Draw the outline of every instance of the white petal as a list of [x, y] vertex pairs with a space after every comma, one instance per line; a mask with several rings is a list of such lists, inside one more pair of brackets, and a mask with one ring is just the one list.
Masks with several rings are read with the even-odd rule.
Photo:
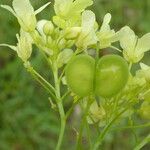
[[150, 50], [150, 33], [145, 34], [143, 37], [142, 36], [139, 40], [138, 38], [138, 42], [136, 47], [137, 53], [139, 51], [140, 52], [141, 50], [141, 53], [145, 52], [149, 50]]
[[47, 20], [43, 20], [45, 19], [38, 21], [37, 25], [37, 29], [41, 35], [44, 35], [43, 28], [44, 26], [47, 22]]
[[16, 46], [11, 45], [7, 44], [0, 44], [0, 46], [8, 47], [13, 50], [16, 51], [17, 51], [17, 50]]
[[150, 66], [147, 65], [143, 63], [140, 63], [140, 65], [141, 69], [145, 70], [150, 69]]
[[35, 11], [35, 15], [36, 15], [45, 9], [51, 2], [49, 2], [47, 3]]
[[87, 34], [94, 28], [95, 20], [95, 15], [92, 11], [88, 10], [87, 10], [83, 12], [82, 15], [82, 32], [87, 33]]
[[131, 27], [126, 26], [124, 27], [120, 30], [120, 35], [121, 33], [120, 38], [120, 43], [121, 47], [125, 50], [134, 50], [136, 45], [137, 40], [137, 36], [135, 35], [134, 31], [129, 28]]
[[106, 32], [110, 30], [110, 26], [109, 25], [111, 19], [111, 15], [112, 14], [108, 13], [104, 16], [103, 22], [101, 27], [100, 32]]
[[1, 7], [9, 11], [10, 12], [16, 17], [16, 15], [14, 11], [10, 6], [6, 5], [0, 5]]
[[13, 7], [18, 17], [19, 16], [21, 18], [29, 15], [30, 16], [34, 14], [34, 10], [29, 0], [13, 0]]

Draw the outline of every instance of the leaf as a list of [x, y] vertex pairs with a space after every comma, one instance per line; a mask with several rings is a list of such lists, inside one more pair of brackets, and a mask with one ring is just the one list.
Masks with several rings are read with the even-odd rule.
[[35, 15], [39, 14], [41, 12], [49, 5], [50, 5], [51, 2], [49, 2], [47, 3], [39, 8], [40, 9], [35, 10]]
[[150, 50], [150, 33], [145, 34], [142, 38], [141, 36], [140, 40], [139, 38], [137, 44], [136, 49], [137, 53], [139, 50], [142, 54], [143, 53], [149, 50]]
[[57, 62], [58, 67], [61, 67], [68, 62], [71, 58], [73, 54], [73, 50], [69, 49], [65, 49], [58, 55]]
[[6, 44], [0, 44], [0, 46], [8, 47], [13, 50], [16, 51], [17, 51], [17, 47], [12, 45]]

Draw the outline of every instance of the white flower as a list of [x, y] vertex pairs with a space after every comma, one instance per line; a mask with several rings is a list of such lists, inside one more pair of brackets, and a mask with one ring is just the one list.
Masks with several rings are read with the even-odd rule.
[[85, 49], [89, 46], [96, 44], [98, 39], [97, 38], [94, 28], [95, 22], [95, 15], [92, 11], [86, 10], [88, 11], [84, 11], [82, 14], [82, 17], [81, 32], [76, 42], [76, 46], [80, 49]]
[[131, 27], [126, 26], [124, 27], [120, 30], [121, 37], [120, 35], [120, 44], [123, 49], [123, 53], [126, 60], [130, 62], [135, 63], [139, 62], [143, 57], [145, 52], [149, 50], [150, 48], [150, 33], [145, 34], [145, 35], [140, 38], [139, 38], [135, 35], [134, 31], [129, 28]]
[[17, 36], [17, 40], [18, 40], [17, 46], [13, 46], [8, 44], [0, 44], [0, 46], [6, 46], [17, 52], [18, 56], [19, 57], [21, 58], [23, 62], [27, 62], [31, 55], [32, 51], [32, 43], [33, 43], [32, 39], [29, 34], [21, 29], [20, 32], [20, 37], [18, 33], [16, 36]]
[[150, 66], [146, 65], [147, 64], [140, 63], [141, 70], [138, 70], [137, 72], [137, 76], [143, 78], [149, 83], [150, 83]]
[[18, 20], [19, 24], [20, 24], [22, 29], [27, 32], [31, 32], [35, 30], [36, 24], [37, 23], [36, 18], [36, 14], [40, 13], [42, 10], [50, 4], [50, 2], [46, 4], [37, 10], [35, 12], [34, 9], [31, 4], [29, 0], [13, 0], [12, 6], [13, 4], [13, 10], [10, 6], [6, 5], [2, 5], [0, 6], [6, 9], [12, 13]]
[[116, 34], [115, 31], [110, 29], [110, 25], [109, 24], [111, 20], [111, 14], [109, 13], [107, 13], [104, 17], [102, 25], [99, 32], [97, 34], [98, 40], [99, 38], [100, 46], [99, 45], [100, 49], [110, 47], [112, 43], [118, 41], [119, 37], [117, 32]]

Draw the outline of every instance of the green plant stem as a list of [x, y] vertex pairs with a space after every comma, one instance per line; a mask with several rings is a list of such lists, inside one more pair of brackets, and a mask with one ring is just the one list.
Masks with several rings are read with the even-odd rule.
[[135, 148], [132, 150], [141, 150], [142, 147], [146, 145], [146, 144], [150, 142], [150, 134], [144, 138], [141, 142], [137, 144]]
[[84, 127], [86, 122], [86, 118], [90, 107], [91, 102], [90, 97], [89, 99], [86, 106], [83, 116], [80, 127], [79, 134], [77, 140], [77, 148], [75, 149], [80, 150], [81, 150], [82, 136]]
[[150, 123], [148, 123], [146, 124], [139, 125], [129, 126], [123, 127], [119, 128], [119, 127], [112, 129], [113, 131], [115, 130], [119, 131], [117, 130], [124, 130], [134, 128], [132, 129], [143, 128], [150, 127]]
[[103, 139], [107, 132], [116, 120], [129, 108], [125, 108], [127, 109], [123, 109], [118, 115], [115, 115], [117, 116], [113, 119], [112, 120], [103, 130], [97, 138], [95, 144], [94, 142], [93, 149], [91, 150], [97, 150], [99, 146], [102, 142]]
[[64, 110], [62, 101], [60, 93], [60, 87], [58, 75], [58, 70], [57, 65], [54, 61], [53, 68], [54, 77], [55, 85], [55, 92], [57, 99], [57, 104], [60, 116], [61, 122], [61, 124], [59, 136], [56, 148], [56, 150], [60, 150], [60, 149], [62, 142], [64, 134], [66, 122], [65, 112]]
[[88, 123], [86, 119], [86, 127], [87, 135], [89, 143], [89, 149], [92, 150], [92, 144], [91, 137], [90, 128]]
[[41, 84], [43, 88], [47, 90], [52, 98], [55, 100], [56, 100], [56, 96], [54, 94], [55, 90], [54, 92], [54, 87], [47, 81], [37, 72], [32, 68], [34, 67], [28, 67], [27, 70], [37, 82]]

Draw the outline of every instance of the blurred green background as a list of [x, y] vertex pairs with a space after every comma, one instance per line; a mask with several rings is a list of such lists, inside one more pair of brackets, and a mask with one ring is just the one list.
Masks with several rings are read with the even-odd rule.
[[[47, 94], [30, 76], [23, 67], [22, 63], [15, 53], [8, 48], [0, 47], [0, 150], [53, 150], [56, 144], [57, 138], [58, 138], [59, 128], [58, 114], [51, 109]], [[145, 33], [150, 31], [150, 0], [95, 0], [94, 4], [91, 8], [96, 14], [98, 23], [102, 23], [101, 22], [104, 16], [108, 12], [112, 13], [112, 19], [111, 26], [117, 30], [125, 25], [129, 25], [133, 29], [135, 30], [136, 34], [140, 36]], [[15, 34], [19, 31], [19, 26], [16, 19], [8, 12], [0, 7], [0, 43], [4, 43], [15, 44], [16, 40]], [[125, 131], [109, 135], [104, 143], [104, 150], [132, 150], [132, 146], [135, 144], [131, 131]], [[52, 79], [49, 68], [44, 60], [41, 55], [37, 52], [35, 47], [34, 50], [32, 62], [39, 72], [42, 72], [43, 76], [48, 78], [50, 80]], [[71, 123], [74, 122], [74, 118], [70, 118], [70, 123], [67, 127], [66, 131], [67, 133], [64, 139], [63, 150], [71, 150], [74, 148], [75, 132]], [[52, 5], [54, 4], [52, 0], [52, 4], [36, 17], [39, 18], [50, 19], [54, 13]], [[49, 1], [47, 0], [31, 0], [34, 8], [38, 8], [42, 5]], [[144, 63], [150, 64], [150, 53], [147, 53], [143, 60]], [[137, 133], [141, 136], [150, 131], [146, 129], [143, 130], [140, 129]], [[11, 5], [12, 0], [0, 0], [0, 4], [7, 4]], [[148, 145], [143, 148], [143, 150], [150, 150], [150, 145]]]

